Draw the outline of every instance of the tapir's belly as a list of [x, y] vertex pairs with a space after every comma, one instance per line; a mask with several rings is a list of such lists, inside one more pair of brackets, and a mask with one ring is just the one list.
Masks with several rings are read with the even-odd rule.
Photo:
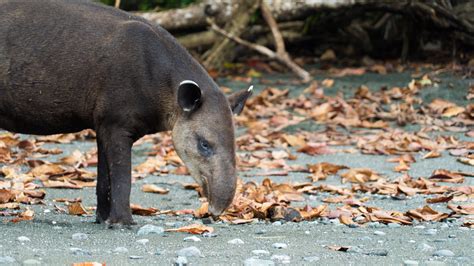
[[77, 94], [76, 97], [65, 90], [59, 90], [53, 86], [48, 88], [44, 86], [38, 86], [23, 84], [20, 86], [16, 86], [3, 87], [0, 84], [0, 128], [18, 133], [45, 135], [61, 133], [76, 132], [86, 128], [92, 127], [90, 121], [93, 119], [86, 116], [82, 102], [84, 98]]

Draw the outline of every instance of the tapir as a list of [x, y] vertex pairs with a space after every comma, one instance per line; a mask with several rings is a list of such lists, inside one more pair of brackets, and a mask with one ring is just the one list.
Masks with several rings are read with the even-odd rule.
[[79, 0], [0, 0], [0, 128], [12, 132], [41, 135], [76, 132], [85, 129], [96, 130], [98, 148], [97, 207], [96, 221], [100, 223], [129, 225], [134, 224], [130, 207], [131, 175], [131, 149], [134, 142], [146, 134], [171, 130], [175, 149], [208, 199], [210, 213], [217, 215], [227, 208], [234, 197], [237, 179], [233, 114], [240, 113], [251, 93], [251, 89], [244, 89], [226, 97], [201, 65], [164, 29], [141, 18], [105, 5]]

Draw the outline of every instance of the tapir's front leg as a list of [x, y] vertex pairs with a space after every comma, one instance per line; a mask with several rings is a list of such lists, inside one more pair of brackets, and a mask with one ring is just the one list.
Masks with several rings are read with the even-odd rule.
[[111, 188], [109, 172], [106, 158], [105, 154], [105, 150], [104, 143], [101, 137], [97, 137], [98, 157], [98, 171], [96, 191], [97, 201], [96, 222], [101, 223], [105, 222], [108, 218], [110, 213], [110, 199], [111, 201], [110, 194]]
[[103, 149], [110, 182], [110, 211], [106, 223], [111, 224], [118, 224], [129, 225], [134, 224], [132, 217], [130, 206], [131, 178], [131, 150], [133, 142], [132, 138], [124, 130], [115, 128], [112, 129], [108, 128], [106, 129], [99, 129], [98, 132], [99, 143]]

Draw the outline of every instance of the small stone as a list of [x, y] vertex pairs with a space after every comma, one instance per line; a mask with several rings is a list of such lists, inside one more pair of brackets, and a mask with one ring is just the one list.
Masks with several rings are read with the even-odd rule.
[[308, 257], [304, 257], [303, 260], [309, 262], [315, 262], [320, 260], [320, 257], [316, 256], [306, 256]]
[[28, 259], [24, 261], [23, 260], [23, 265], [37, 265], [41, 264], [41, 262], [37, 260], [33, 259]]
[[416, 241], [414, 240], [409, 240], [408, 243], [416, 243]]
[[128, 249], [125, 247], [118, 247], [114, 249], [113, 252], [116, 253], [128, 253]]
[[416, 225], [418, 226], [414, 226], [413, 228], [418, 229], [425, 229], [425, 226], [421, 225]]
[[404, 260], [403, 263], [404, 265], [408, 266], [415, 265], [413, 266], [418, 265], [419, 265], [418, 261], [412, 260]]
[[354, 218], [354, 222], [362, 222], [366, 220], [366, 218], [362, 216], [356, 216], [358, 217]]
[[340, 219], [331, 219], [330, 222], [332, 224], [338, 225], [341, 224], [339, 220]]
[[387, 234], [386, 233], [381, 231], [374, 231], [374, 234], [379, 236], [383, 236]]
[[149, 224], [143, 226], [138, 230], [137, 234], [140, 235], [156, 234], [160, 234], [159, 235], [164, 233], [164, 228], [162, 227], [157, 226]]
[[372, 239], [372, 238], [368, 236], [365, 236], [358, 238], [359, 240], [366, 241], [371, 241]]
[[26, 242], [31, 241], [28, 237], [24, 236], [21, 236], [16, 239], [21, 242]]
[[267, 231], [265, 229], [261, 229], [259, 230], [258, 230], [254, 233], [257, 234], [265, 234]]
[[399, 228], [402, 226], [400, 224], [396, 223], [388, 223], [387, 227], [388, 226], [390, 228]]
[[184, 241], [187, 242], [199, 242], [202, 240], [196, 236], [191, 236], [189, 237], [184, 238]]
[[441, 229], [445, 229], [449, 228], [449, 225], [447, 223], [443, 223], [440, 227]]
[[244, 244], [244, 241], [240, 239], [237, 238], [235, 239], [230, 240], [226, 243], [231, 244], [239, 245]]
[[371, 250], [363, 252], [365, 255], [376, 256], [386, 256], [388, 255], [388, 251], [386, 250], [381, 249], [377, 249], [375, 250]]
[[175, 260], [174, 265], [180, 266], [184, 266], [188, 264], [188, 261], [186, 257], [182, 256], [178, 256]]
[[154, 254], [155, 255], [159, 256], [160, 255], [162, 254], [162, 250], [158, 249], [157, 249]]
[[244, 266], [272, 266], [276, 264], [274, 262], [270, 260], [266, 260], [255, 258], [251, 257], [253, 258], [249, 258], [244, 261]]
[[134, 260], [138, 259], [142, 259], [143, 257], [144, 256], [133, 255], [129, 256], [130, 259], [134, 259]]
[[80, 248], [76, 248], [72, 247], [74, 248], [70, 248], [70, 252], [71, 251], [73, 255], [84, 256], [88, 256], [92, 255], [92, 252], [85, 250], [84, 250]]
[[0, 264], [8, 264], [16, 262], [16, 261], [13, 257], [7, 256], [0, 256]]
[[423, 233], [426, 235], [435, 235], [437, 234], [437, 230], [435, 229], [428, 229]]
[[76, 233], [72, 235], [72, 239], [78, 241], [82, 241], [88, 239], [88, 235], [84, 233]]
[[426, 243], [422, 243], [418, 245], [417, 249], [423, 251], [430, 251], [434, 249], [434, 248]]
[[217, 234], [208, 232], [206, 232], [202, 234], [202, 237], [207, 238], [212, 238], [217, 237]]
[[458, 236], [451, 234], [453, 235], [449, 235], [448, 238], [456, 238]]
[[136, 242], [140, 244], [145, 245], [149, 242], [149, 239], [140, 239], [136, 241]]
[[271, 256], [271, 259], [278, 262], [278, 263], [285, 264], [289, 264], [291, 259], [290, 256], [282, 254], [280, 255], [281, 254], [276, 254]]
[[368, 224], [367, 222], [367, 227], [370, 228], [380, 228], [381, 226], [382, 225], [378, 222], [369, 222]]
[[280, 221], [276, 221], [271, 224], [273, 225], [278, 226], [282, 225], [282, 222]]
[[271, 247], [278, 249], [286, 249], [288, 245], [285, 243], [275, 243], [271, 245], [273, 246]]
[[305, 231], [304, 234], [309, 235], [310, 235], [310, 231]]
[[178, 256], [191, 257], [204, 257], [201, 252], [197, 247], [193, 246], [185, 248], [184, 248], [177, 251], [176, 253]]
[[423, 264], [427, 266], [442, 266], [447, 265], [444, 262], [440, 261], [425, 261]]
[[262, 255], [270, 255], [270, 252], [266, 250], [252, 250], [252, 254], [259, 256]]
[[456, 255], [451, 251], [446, 249], [442, 250], [439, 250], [433, 253], [433, 256], [444, 257], [452, 257]]
[[445, 239], [435, 239], [434, 242], [438, 242], [438, 243], [442, 242], [446, 242], [449, 240]]

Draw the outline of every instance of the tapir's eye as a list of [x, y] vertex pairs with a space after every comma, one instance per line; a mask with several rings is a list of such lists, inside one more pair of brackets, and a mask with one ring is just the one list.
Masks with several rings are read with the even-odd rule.
[[208, 141], [207, 141], [203, 138], [202, 137], [198, 137], [198, 150], [201, 155], [205, 157], [209, 157], [210, 156], [214, 153], [212, 148]]

